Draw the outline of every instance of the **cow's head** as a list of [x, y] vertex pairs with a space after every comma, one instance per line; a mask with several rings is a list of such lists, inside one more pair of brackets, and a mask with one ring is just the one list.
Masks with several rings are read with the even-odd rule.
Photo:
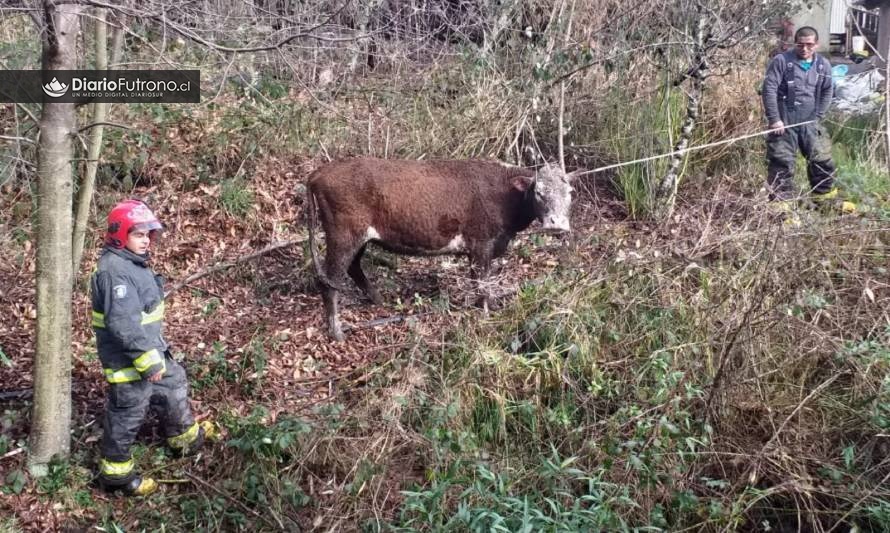
[[565, 175], [559, 165], [547, 164], [538, 170], [534, 179], [529, 179], [524, 183], [516, 183], [517, 188], [528, 187], [533, 187], [535, 215], [541, 221], [543, 230], [558, 233], [571, 231], [570, 214], [573, 188], [571, 183], [584, 171], [578, 170]]

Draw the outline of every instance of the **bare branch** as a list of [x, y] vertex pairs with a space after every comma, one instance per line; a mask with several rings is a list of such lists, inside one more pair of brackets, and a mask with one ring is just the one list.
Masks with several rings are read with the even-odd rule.
[[106, 126], [115, 127], [128, 130], [132, 129], [131, 127], [121, 124], [102, 121], [98, 122], [94, 122], [79, 129], [77, 133], [82, 133], [92, 128], [99, 126]]
[[16, 103], [17, 107], [20, 109], [39, 127], [39, 121], [35, 115], [26, 107], [22, 104], [20, 103]]
[[627, 55], [631, 55], [643, 50], [651, 48], [656, 48], [668, 46], [688, 46], [696, 44], [692, 41], [669, 41], [643, 45], [638, 47], [620, 52], [601, 58], [599, 58], [584, 64], [562, 75], [555, 78], [547, 88], [551, 88], [580, 72], [592, 67]]
[[[372, 32], [346, 37], [332, 37], [316, 34], [315, 31], [329, 24], [349, 3], [345, 3], [323, 21], [309, 28], [281, 40], [274, 44], [252, 47], [229, 47], [220, 45], [204, 38], [182, 25], [176, 23], [167, 18], [165, 12], [153, 13], [122, 6], [94, 0], [72, 0], [66, 3], [86, 5], [108, 9], [128, 15], [146, 18], [160, 22], [165, 27], [169, 27], [175, 32], [195, 42], [213, 50], [229, 53], [249, 53], [276, 50], [297, 39], [305, 38], [328, 42], [352, 42], [368, 38], [379, 32]], [[281, 31], [288, 31], [296, 28], [288, 28]]]
[[165, 294], [165, 298], [171, 294], [192, 282], [209, 275], [229, 268], [236, 265], [259, 257], [280, 249], [304, 242], [303, 238], [274, 243], [254, 252], [240, 257], [234, 260], [226, 262], [221, 262], [189, 276], [183, 280], [173, 285]]
[[8, 141], [13, 142], [24, 142], [30, 144], [36, 144], [34, 140], [24, 137], [8, 136], [4, 135], [0, 135], [0, 140]]

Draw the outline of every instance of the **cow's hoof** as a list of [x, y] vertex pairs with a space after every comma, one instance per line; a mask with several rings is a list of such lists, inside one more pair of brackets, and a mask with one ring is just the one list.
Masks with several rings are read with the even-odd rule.
[[345, 339], [341, 324], [339, 321], [335, 321], [328, 324], [328, 330], [329, 336], [337, 342], [341, 342]]
[[489, 315], [490, 307], [490, 302], [488, 297], [483, 296], [477, 299], [474, 305], [482, 310], [483, 315], [487, 317]]
[[384, 302], [382, 298], [379, 294], [375, 292], [372, 292], [367, 295], [371, 303], [377, 306], [381, 306], [385, 303]]

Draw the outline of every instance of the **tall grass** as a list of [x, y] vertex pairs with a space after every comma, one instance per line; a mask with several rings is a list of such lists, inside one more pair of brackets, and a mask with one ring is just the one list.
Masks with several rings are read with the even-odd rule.
[[839, 185], [851, 199], [875, 207], [886, 204], [890, 198], [890, 182], [887, 178], [888, 170], [885, 133], [881, 131], [884, 125], [880, 114], [849, 117], [837, 117], [827, 122], [833, 145], [833, 157], [838, 169], [837, 176]]
[[[616, 87], [606, 95], [607, 101], [598, 134], [609, 140], [607, 150], [612, 159], [619, 162], [626, 162], [672, 151], [685, 113], [685, 97], [680, 91], [672, 90], [668, 83], [662, 83], [658, 91], [629, 101], [627, 92]], [[652, 213], [656, 206], [655, 189], [669, 169], [670, 158], [663, 158], [618, 168], [613, 179], [630, 215], [635, 218], [643, 218]]]

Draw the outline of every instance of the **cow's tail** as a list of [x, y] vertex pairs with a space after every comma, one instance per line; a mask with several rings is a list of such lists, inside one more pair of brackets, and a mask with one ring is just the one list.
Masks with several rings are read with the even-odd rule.
[[317, 200], [310, 187], [306, 186], [306, 193], [307, 219], [309, 248], [312, 261], [316, 274], [318, 280], [324, 287], [344, 291], [344, 287], [331, 281], [326, 275], [319, 259], [318, 244], [316, 240], [316, 230], [319, 224]]

